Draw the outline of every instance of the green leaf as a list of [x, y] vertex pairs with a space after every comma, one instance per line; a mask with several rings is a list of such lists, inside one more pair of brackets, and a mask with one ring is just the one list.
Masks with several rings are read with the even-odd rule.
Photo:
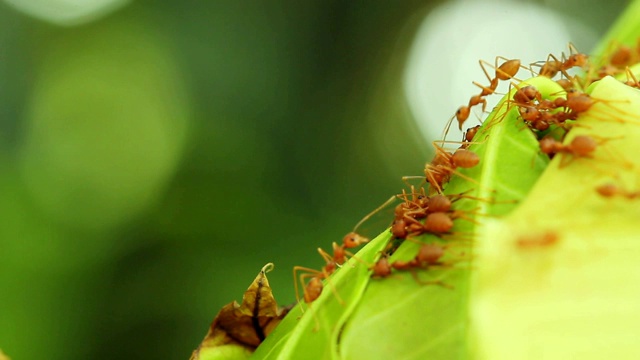
[[199, 359], [202, 360], [240, 360], [249, 359], [251, 355], [251, 351], [245, 347], [235, 344], [226, 345], [202, 349], [199, 354]]
[[[262, 359], [287, 359], [302, 358], [311, 354], [316, 358], [329, 358], [336, 355], [337, 339], [347, 318], [359, 301], [370, 279], [367, 264], [373, 264], [390, 239], [390, 234], [385, 232], [374, 239], [358, 252], [357, 258], [352, 258], [333, 274], [324, 284], [324, 289], [320, 297], [310, 305], [302, 303], [295, 307], [256, 350], [254, 357]], [[338, 296], [342, 299], [344, 303], [339, 302]], [[302, 308], [308, 309], [303, 313]]]
[[524, 202], [504, 220], [491, 220], [478, 240], [471, 305], [472, 325], [470, 333], [476, 348], [476, 359], [568, 359], [637, 358], [640, 354], [637, 345], [637, 336], [640, 332], [640, 269], [637, 265], [640, 210], [636, 200], [617, 195], [607, 199], [596, 192], [596, 187], [609, 182], [628, 191], [640, 191], [639, 160], [640, 146], [640, 93], [609, 77], [602, 80], [592, 87], [591, 96], [598, 101], [589, 111], [581, 115], [575, 127], [568, 134], [565, 143], [580, 135], [592, 136], [602, 142], [592, 158], [567, 159], [557, 155]]
[[629, 5], [604, 37], [600, 41], [596, 47], [592, 52], [592, 64], [599, 66], [605, 64], [608, 59], [606, 55], [613, 49], [612, 45], [620, 44], [635, 45], [640, 37], [640, 12], [640, 0], [633, 0]]

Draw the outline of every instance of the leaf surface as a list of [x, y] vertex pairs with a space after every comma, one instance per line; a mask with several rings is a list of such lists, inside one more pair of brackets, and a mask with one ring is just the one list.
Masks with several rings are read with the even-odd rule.
[[588, 112], [580, 116], [574, 128], [567, 134], [565, 145], [578, 135], [592, 136], [601, 141], [592, 158], [567, 159], [557, 155], [522, 205], [504, 219], [491, 221], [479, 239], [473, 289], [471, 337], [474, 341], [477, 359], [568, 359], [638, 358], [637, 336], [640, 332], [640, 268], [636, 265], [640, 247], [638, 240], [640, 211], [638, 199], [629, 199], [619, 195], [605, 198], [596, 191], [596, 187], [610, 183], [630, 191], [640, 190], [640, 160], [637, 156], [640, 152], [640, 93], [611, 78], [605, 78], [591, 88], [591, 96], [598, 101]]

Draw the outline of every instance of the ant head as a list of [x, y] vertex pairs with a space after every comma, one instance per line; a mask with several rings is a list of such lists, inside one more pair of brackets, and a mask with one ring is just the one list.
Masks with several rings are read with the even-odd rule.
[[568, 60], [570, 64], [574, 66], [583, 67], [587, 65], [588, 60], [588, 56], [584, 54], [579, 53], [577, 54], [571, 55]]
[[464, 135], [464, 140], [468, 142], [471, 142], [480, 128], [480, 124], [476, 126], [468, 129], [467, 130]]
[[430, 199], [428, 196], [424, 195], [419, 195], [417, 199], [417, 203], [420, 208], [424, 208], [424, 207], [428, 206]]
[[519, 109], [518, 110], [522, 118], [526, 121], [534, 121], [538, 119], [539, 115], [539, 110], [533, 107], [519, 107]]
[[347, 248], [353, 248], [358, 246], [369, 241], [369, 239], [358, 234], [354, 232], [353, 232], [346, 234], [343, 239], [343, 243], [346, 249]]

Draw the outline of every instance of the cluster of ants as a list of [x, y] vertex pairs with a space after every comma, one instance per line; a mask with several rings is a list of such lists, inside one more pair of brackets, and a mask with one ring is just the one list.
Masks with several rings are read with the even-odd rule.
[[[474, 106], [481, 105], [484, 113], [487, 105], [486, 97], [496, 93], [499, 81], [512, 81], [520, 69], [525, 69], [536, 75], [553, 78], [560, 74], [561, 79], [555, 80], [565, 93], [551, 100], [545, 98], [533, 85], [521, 86], [511, 82], [517, 89], [507, 105], [516, 107], [520, 118], [538, 139], [541, 152], [551, 157], [557, 154], [568, 155], [572, 158], [591, 157], [593, 153], [606, 139], [585, 135], [575, 136], [568, 144], [563, 143], [564, 137], [574, 121], [598, 100], [581, 91], [591, 83], [609, 75], [627, 74], [627, 85], [640, 88], [639, 83], [629, 69], [629, 65], [640, 61], [640, 39], [635, 50], [623, 45], [612, 51], [607, 63], [599, 68], [592, 67], [587, 56], [570, 45], [570, 55], [559, 58], [549, 54], [546, 61], [532, 64], [528, 67], [522, 65], [520, 60], [497, 57], [493, 65], [481, 60], [480, 65], [489, 82], [487, 86], [474, 82], [482, 90], [479, 94], [472, 96], [467, 104], [460, 107], [446, 125], [442, 140], [433, 142], [435, 153], [433, 160], [425, 164], [423, 182], [429, 184], [428, 191], [422, 186], [417, 190], [412, 185], [409, 192], [403, 190], [362, 220], [358, 225], [392, 201], [398, 199], [402, 201], [395, 208], [393, 221], [389, 230], [396, 241], [389, 244], [375, 263], [367, 265], [373, 278], [387, 278], [394, 271], [410, 271], [417, 282], [424, 284], [442, 283], [438, 281], [423, 281], [418, 278], [416, 270], [446, 265], [443, 261], [447, 245], [420, 242], [415, 238], [428, 233], [442, 239], [453, 234], [454, 220], [460, 218], [470, 221], [474, 221], [466, 212], [454, 209], [454, 203], [463, 198], [477, 199], [464, 194], [452, 195], [443, 194], [444, 187], [454, 175], [476, 182], [457, 170], [472, 168], [480, 163], [479, 156], [468, 149], [480, 129], [480, 125], [466, 129], [461, 142], [445, 141], [452, 122], [455, 118], [461, 131]], [[367, 242], [367, 238], [356, 233], [355, 229], [344, 237], [342, 243], [332, 243], [333, 255], [317, 248], [326, 263], [321, 270], [317, 270], [298, 266], [294, 268], [296, 295], [299, 301], [298, 282], [302, 285], [305, 303], [311, 303], [319, 297], [324, 287], [323, 282], [350, 258], [361, 261], [349, 251]], [[390, 257], [404, 239], [420, 243], [420, 247], [413, 259], [389, 261]], [[640, 191], [631, 192], [611, 183], [597, 187], [596, 192], [605, 198], [620, 196], [629, 199], [640, 198]], [[558, 240], [554, 233], [546, 233], [538, 239], [521, 239], [517, 244], [523, 248], [553, 244]], [[587, 74], [583, 77], [569, 75], [569, 69], [580, 68]], [[444, 143], [457, 143], [461, 146], [453, 152], [444, 149]], [[486, 66], [494, 69], [494, 77], [490, 76]]]
[[[328, 278], [351, 257], [359, 261], [349, 250], [366, 243], [369, 239], [358, 234], [355, 230], [366, 220], [396, 199], [403, 200], [394, 209], [395, 216], [390, 230], [396, 240], [418, 241], [413, 238], [426, 234], [431, 234], [441, 238], [453, 234], [454, 220], [460, 218], [473, 221], [464, 211], [453, 209], [453, 203], [463, 198], [478, 199], [464, 194], [444, 195], [443, 188], [453, 175], [467, 177], [457, 172], [456, 168], [471, 168], [480, 163], [479, 155], [466, 149], [480, 126], [476, 126], [465, 133], [466, 139], [456, 151], [451, 153], [433, 143], [437, 150], [434, 160], [426, 165], [423, 180], [429, 183], [433, 193], [429, 195], [423, 186], [417, 190], [412, 185], [409, 193], [403, 189], [401, 194], [396, 195], [362, 219], [351, 232], [344, 237], [341, 244], [334, 242], [332, 255], [320, 248], [316, 249], [325, 261], [325, 266], [320, 270], [297, 266], [293, 269], [296, 293], [299, 302], [298, 282], [303, 288], [303, 298], [306, 303], [311, 303], [319, 297], [324, 287], [323, 280]], [[389, 262], [388, 258], [399, 246], [398, 242], [389, 245], [374, 264], [367, 264], [372, 272], [372, 278], [385, 278], [391, 275], [392, 271], [410, 271], [417, 282], [424, 284], [436, 283], [444, 286], [448, 286], [439, 281], [423, 281], [418, 278], [416, 270], [436, 266], [446, 266], [441, 260], [445, 252], [445, 246], [433, 243], [422, 243], [418, 252], [412, 259]], [[336, 297], [342, 302], [337, 292]], [[412, 177], [404, 177], [405, 181]], [[297, 276], [298, 271], [303, 273]]]
[[[432, 234], [440, 237], [453, 234], [451, 230], [454, 226], [453, 219], [462, 218], [472, 221], [463, 211], [453, 209], [453, 202], [468, 196], [464, 194], [454, 195], [444, 195], [440, 193], [428, 195], [424, 187], [417, 190], [412, 186], [410, 194], [403, 190], [402, 194], [396, 195], [390, 199], [372, 213], [363, 218], [357, 226], [397, 198], [403, 201], [395, 207], [395, 217], [390, 230], [396, 240], [418, 241], [412, 238], [425, 234]], [[298, 282], [303, 286], [303, 298], [306, 303], [312, 303], [320, 296], [324, 287], [323, 280], [328, 278], [351, 257], [362, 262], [348, 250], [369, 242], [368, 238], [360, 235], [354, 231], [346, 234], [340, 244], [333, 242], [332, 247], [334, 253], [330, 254], [319, 247], [317, 250], [326, 263], [321, 270], [298, 266], [294, 267], [294, 274], [296, 294], [299, 297]], [[367, 264], [372, 272], [372, 278], [384, 278], [390, 276], [393, 270], [409, 270], [419, 283], [438, 283], [447, 286], [438, 281], [422, 281], [418, 279], [415, 270], [445, 264], [440, 261], [444, 254], [445, 246], [433, 243], [422, 243], [418, 252], [415, 257], [409, 260], [396, 260], [390, 263], [388, 258], [397, 248], [399, 244], [390, 243], [378, 260], [373, 264]], [[342, 302], [337, 292], [336, 297]], [[298, 271], [303, 273], [297, 276]]]

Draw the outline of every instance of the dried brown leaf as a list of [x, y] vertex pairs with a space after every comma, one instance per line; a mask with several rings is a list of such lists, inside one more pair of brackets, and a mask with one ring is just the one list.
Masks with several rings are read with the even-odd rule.
[[281, 320], [288, 310], [279, 308], [271, 290], [266, 274], [273, 269], [273, 263], [267, 263], [243, 295], [242, 305], [234, 301], [224, 306], [214, 319], [205, 338], [191, 356], [190, 360], [202, 360], [200, 354], [202, 350], [232, 345], [245, 349], [245, 352], [250, 353], [259, 345]]

